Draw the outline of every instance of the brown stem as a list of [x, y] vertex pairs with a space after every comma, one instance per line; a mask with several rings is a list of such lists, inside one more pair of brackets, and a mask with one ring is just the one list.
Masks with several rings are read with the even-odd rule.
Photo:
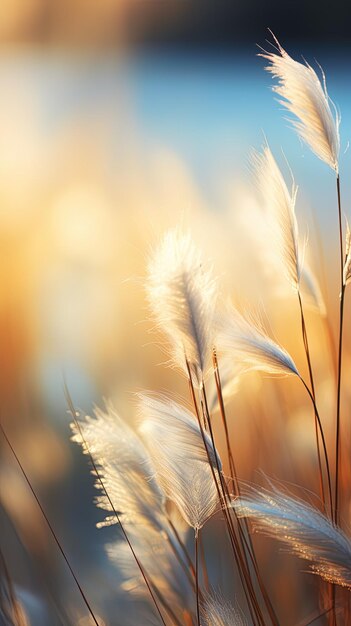
[[343, 285], [340, 296], [340, 310], [339, 341], [338, 345], [337, 388], [337, 402], [336, 425], [336, 453], [335, 484], [334, 516], [335, 522], [337, 525], [339, 521], [339, 477], [341, 465], [340, 427], [340, 417], [341, 395], [342, 362], [343, 325], [344, 313], [345, 285]]
[[339, 240], [340, 266], [340, 306], [339, 329], [338, 356], [337, 379], [337, 399], [336, 422], [336, 436], [335, 449], [336, 455], [335, 466], [335, 490], [334, 513], [334, 520], [337, 525], [338, 522], [339, 512], [338, 508], [339, 504], [339, 478], [340, 456], [341, 452], [340, 447], [340, 409], [341, 387], [342, 350], [343, 321], [344, 297], [345, 287], [343, 281], [344, 256], [343, 247], [343, 236], [341, 202], [340, 177], [338, 173], [336, 180], [337, 192], [338, 214]]
[[228, 535], [235, 560], [238, 567], [238, 571], [240, 578], [250, 614], [253, 621], [255, 624], [255, 613], [258, 620], [257, 624], [263, 624], [262, 620], [256, 615], [259, 611], [255, 606], [255, 599], [250, 581], [249, 575], [245, 566], [238, 541], [228, 512], [221, 480], [221, 473], [219, 476], [220, 485], [218, 482], [209, 451], [203, 426], [197, 401], [189, 363], [185, 355], [185, 360], [187, 369], [189, 386], [191, 397], [193, 401], [195, 412], [205, 449], [211, 471], [218, 495], [219, 501], [223, 512], [227, 527]]
[[221, 379], [216, 351], [214, 348], [213, 353], [213, 360], [214, 372], [217, 394], [221, 417], [224, 430], [226, 443], [228, 460], [230, 471], [231, 478], [235, 488], [236, 495], [240, 495], [240, 491], [236, 469], [231, 447], [228, 426], [227, 422], [222, 390]]
[[99, 624], [89, 602], [67, 557], [51, 523], [29, 479], [11, 443], [6, 434], [2, 424], [0, 424], [0, 428], [4, 438], [12, 453], [28, 486], [43, 516], [53, 538], [69, 570], [75, 582], [77, 587], [89, 613], [92, 618], [95, 625], [99, 626]]
[[[221, 383], [220, 372], [216, 350], [213, 348], [213, 362], [217, 392], [221, 416], [225, 434], [229, 467], [230, 465], [231, 478], [235, 487], [236, 495], [241, 496], [240, 487], [233, 455], [232, 453], [226, 415]], [[265, 587], [259, 570], [249, 530], [248, 520], [244, 517], [244, 525], [246, 529], [248, 540], [247, 541], [243, 530], [241, 526], [242, 521], [235, 515], [242, 539], [245, 541], [246, 547], [249, 551], [252, 562], [254, 566], [257, 578], [266, 606], [273, 624], [278, 625], [279, 623]]]
[[332, 505], [333, 503], [332, 498], [332, 494], [331, 477], [329, 461], [325, 437], [316, 403], [312, 393], [307, 384], [302, 377], [299, 377], [308, 394], [313, 406], [318, 427], [320, 436], [321, 436], [323, 450], [325, 461], [327, 475], [328, 489], [328, 494], [330, 502], [330, 507], [332, 512]]
[[193, 576], [195, 576], [195, 571], [193, 563], [188, 551], [177, 530], [170, 518], [171, 517], [167, 516], [167, 519], [171, 529], [178, 543], [181, 548], [187, 562], [189, 568]]
[[200, 613], [199, 592], [199, 575], [198, 568], [199, 570], [198, 563], [198, 540], [199, 530], [195, 528], [195, 579], [196, 601], [196, 608], [197, 622], [197, 626], [200, 626]]
[[[309, 348], [308, 339], [305, 321], [303, 308], [301, 296], [300, 291], [298, 291], [298, 298], [300, 310], [302, 335], [304, 346], [308, 367], [310, 381], [314, 406], [315, 408], [315, 391], [312, 367]], [[324, 486], [323, 477], [321, 456], [318, 429], [318, 420], [317, 415], [315, 410], [314, 420], [317, 451], [318, 464], [319, 472], [319, 480], [321, 500], [322, 500], [324, 510], [326, 511], [326, 504]]]
[[[251, 590], [255, 605], [257, 605], [259, 617], [264, 621], [256, 596], [253, 584], [251, 579], [251, 575], [246, 553], [248, 552], [255, 569], [261, 591], [264, 586], [262, 581], [258, 573], [258, 569], [253, 552], [250, 535], [249, 536], [250, 549], [241, 525], [241, 521], [237, 518], [235, 513], [236, 520], [238, 525], [243, 557], [247, 571]], [[211, 418], [208, 405], [206, 391], [204, 381], [202, 381], [201, 389], [203, 397], [203, 405], [205, 412], [206, 423], [208, 424], [211, 439], [214, 450], [216, 451], [216, 447]], [[226, 507], [228, 502], [230, 501], [228, 489], [222, 474], [216, 452], [215, 451], [215, 456], [223, 493]], [[227, 514], [232, 525], [232, 522], [230, 513]], [[272, 609], [271, 605], [267, 607], [271, 617], [270, 609]], [[279, 623], [275, 620], [273, 620], [274, 625]], [[229, 510], [233, 513], [233, 508]], [[263, 595], [264, 599], [268, 596]]]

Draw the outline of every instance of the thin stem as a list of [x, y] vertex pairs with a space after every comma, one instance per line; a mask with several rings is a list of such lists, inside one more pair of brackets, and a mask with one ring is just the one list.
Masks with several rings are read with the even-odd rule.
[[227, 422], [222, 390], [221, 379], [216, 351], [214, 348], [213, 353], [213, 360], [214, 372], [217, 394], [221, 417], [224, 430], [226, 443], [228, 460], [230, 471], [231, 478], [235, 487], [236, 495], [240, 495], [240, 490], [234, 459], [232, 452], [230, 441], [228, 426]]
[[177, 530], [170, 518], [171, 517], [167, 516], [167, 519], [171, 529], [177, 541], [183, 552], [192, 575], [196, 575], [195, 574], [194, 566], [188, 551]]
[[[308, 339], [303, 308], [300, 291], [298, 289], [298, 297], [301, 320], [301, 327], [304, 346], [307, 361], [313, 401], [314, 407], [316, 407], [315, 397], [315, 391], [312, 367], [309, 348]], [[317, 451], [319, 474], [320, 494], [324, 509], [326, 511], [326, 505], [321, 458], [320, 445], [318, 431], [318, 421], [316, 408], [315, 409], [315, 417], [314, 421], [315, 427], [315, 432]], [[320, 427], [322, 432], [322, 427], [320, 422]]]
[[327, 475], [328, 488], [328, 492], [330, 503], [331, 511], [332, 509], [332, 494], [331, 477], [329, 461], [325, 437], [316, 403], [312, 393], [307, 384], [302, 377], [299, 377], [308, 394], [313, 406], [318, 427], [322, 442], [323, 451], [324, 455]]
[[[241, 496], [240, 486], [235, 465], [234, 459], [231, 448], [225, 408], [223, 397], [219, 367], [215, 348], [213, 351], [213, 361], [217, 391], [217, 393], [222, 421], [224, 428], [226, 441], [228, 460], [230, 468], [232, 481], [235, 486], [236, 495]], [[244, 524], [247, 534], [247, 540], [241, 525], [242, 521], [235, 515], [242, 539], [243, 540], [250, 555], [251, 560], [253, 564], [259, 585], [268, 611], [273, 624], [278, 625], [278, 620], [273, 607], [271, 603], [266, 589], [263, 582], [258, 566], [249, 530], [248, 520], [244, 518]], [[211, 421], [209, 416], [207, 421]], [[227, 495], [229, 498], [229, 494], [227, 491]]]
[[195, 579], [196, 601], [196, 606], [197, 622], [197, 626], [200, 626], [200, 611], [199, 592], [199, 588], [198, 555], [198, 540], [199, 530], [195, 528]]
[[2, 424], [0, 424], [0, 428], [4, 438], [12, 453], [28, 486], [43, 516], [53, 538], [69, 570], [75, 582], [77, 587], [89, 613], [92, 618], [95, 625], [99, 626], [99, 624], [88, 600], [69, 561], [56, 534], [54, 529], [27, 475], [11, 443], [6, 434]]
[[340, 303], [339, 326], [338, 360], [337, 371], [337, 399], [336, 422], [336, 434], [335, 451], [336, 455], [335, 464], [335, 486], [334, 519], [335, 523], [338, 524], [339, 512], [339, 479], [340, 457], [341, 453], [340, 446], [340, 410], [341, 388], [342, 353], [343, 322], [344, 298], [345, 288], [343, 278], [344, 259], [343, 244], [342, 212], [341, 207], [341, 201], [340, 178], [339, 174], [337, 174], [336, 182], [337, 192], [338, 214], [339, 240], [340, 268]]
[[334, 504], [335, 502], [334, 513], [335, 523], [338, 524], [339, 518], [339, 479], [341, 464], [340, 428], [340, 417], [341, 395], [342, 362], [343, 325], [344, 313], [344, 305], [345, 285], [343, 285], [341, 290], [340, 299], [340, 314], [339, 337], [338, 350], [337, 381], [337, 403], [336, 426], [336, 453], [335, 484], [335, 497]]
[[309, 626], [321, 618], [329, 613], [334, 610], [334, 607], [332, 605], [331, 607], [325, 610], [321, 613], [319, 613], [307, 622], [304, 622], [302, 626]]
[[343, 272], [344, 263], [343, 240], [342, 216], [341, 203], [341, 198], [340, 181], [340, 177], [338, 173], [337, 175], [336, 181], [337, 189], [338, 213], [339, 240], [340, 256], [340, 265], [341, 287], [343, 284]]
[[[245, 545], [255, 569], [256, 575], [258, 574], [258, 568], [251, 550], [245, 537], [240, 521], [236, 518], [238, 526], [240, 538], [242, 543], [243, 558], [247, 569], [250, 588], [254, 602], [259, 618], [264, 622], [263, 616], [257, 600], [251, 577], [251, 575], [246, 552]], [[220, 478], [225, 504], [227, 508], [227, 500], [229, 500], [229, 493], [220, 468], [219, 466], [219, 462], [216, 451], [216, 446], [212, 427], [212, 423], [208, 405], [204, 381], [202, 381], [201, 389], [203, 397], [203, 407], [205, 411], [205, 418], [208, 425], [212, 444], [215, 451], [215, 457], [217, 466], [217, 470]], [[232, 524], [230, 513], [228, 513], [228, 517], [231, 524]], [[261, 581], [258, 575], [258, 581], [261, 589]], [[251, 539], [249, 535], [250, 546], [251, 544]], [[243, 544], [244, 541], [245, 547]]]
[[[250, 614], [253, 621], [255, 623], [254, 611], [257, 615], [252, 587], [247, 570], [240, 551], [240, 547], [228, 512], [221, 480], [221, 475], [219, 475], [220, 485], [218, 483], [217, 479], [210, 455], [201, 418], [197, 401], [189, 363], [185, 354], [185, 360], [187, 369], [189, 386], [190, 392], [194, 406], [195, 412], [205, 449], [211, 471], [218, 495], [219, 500], [225, 519], [229, 538], [234, 557], [237, 565], [240, 578]], [[262, 623], [262, 620], [258, 619], [258, 623]]]
[[[188, 580], [190, 585], [194, 588], [195, 571], [193, 567], [190, 569], [182, 558], [175, 544], [174, 543], [174, 539], [167, 530], [166, 532], [170, 547], [173, 553], [179, 564], [182, 568]], [[194, 578], [192, 578], [192, 574], [193, 576]]]

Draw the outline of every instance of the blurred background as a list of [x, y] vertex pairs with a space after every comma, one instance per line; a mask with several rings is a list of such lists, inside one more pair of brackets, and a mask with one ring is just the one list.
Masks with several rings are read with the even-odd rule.
[[[133, 393], [142, 388], [188, 394], [184, 379], [162, 366], [164, 357], [153, 337], [142, 285], [149, 253], [165, 229], [178, 224], [189, 227], [206, 257], [212, 259], [224, 293], [253, 308], [263, 305], [274, 335], [291, 351], [302, 369], [306, 368], [298, 335], [298, 310], [293, 296], [282, 292], [279, 273], [268, 274], [259, 253], [264, 245], [257, 198], [250, 174], [251, 147], [261, 148], [265, 135], [288, 177], [287, 159], [300, 188], [297, 209], [301, 232], [309, 236], [309, 261], [319, 278], [332, 330], [312, 310], [308, 318], [326, 432], [332, 437], [334, 401], [333, 360], [329, 351], [335, 338], [338, 288], [336, 197], [334, 175], [300, 143], [271, 91], [271, 83], [256, 45], [270, 50], [270, 28], [293, 57], [320, 63], [326, 74], [329, 93], [341, 113], [341, 175], [344, 213], [350, 217], [351, 158], [348, 146], [351, 135], [350, 27], [351, 7], [348, 1], [321, 1], [131, 0], [1, 0], [0, 7], [0, 362], [1, 421], [101, 619], [113, 626], [125, 626], [127, 612], [134, 624], [141, 624], [133, 614], [133, 604], [118, 592], [119, 573], [106, 559], [103, 545], [118, 533], [117, 529], [97, 531], [94, 524], [103, 516], [94, 506], [93, 478], [79, 448], [70, 442], [69, 420], [62, 382], [66, 381], [75, 404], [87, 413], [110, 397], [125, 418], [134, 420]], [[32, 625], [89, 624], [86, 612], [34, 500], [3, 437], [0, 441], [0, 548]], [[304, 394], [292, 381], [269, 381], [250, 375], [230, 404], [239, 476], [256, 482], [259, 467], [268, 474], [315, 490], [313, 422]], [[278, 556], [269, 574], [280, 572], [280, 585], [272, 585], [272, 594], [285, 600], [282, 623], [293, 625], [315, 606], [315, 587], [311, 577], [293, 578], [300, 565]], [[345, 351], [346, 372], [351, 374], [350, 351]], [[217, 540], [215, 525], [209, 532], [209, 543]], [[267, 545], [261, 559], [270, 560]], [[350, 386], [343, 401], [350, 402]], [[282, 454], [271, 455], [272, 446]]]

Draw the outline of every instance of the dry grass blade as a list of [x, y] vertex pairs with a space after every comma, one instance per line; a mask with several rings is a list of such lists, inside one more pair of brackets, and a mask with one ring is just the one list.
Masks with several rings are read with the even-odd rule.
[[300, 500], [288, 496], [275, 489], [271, 492], [263, 490], [252, 490], [248, 497], [234, 501], [233, 505], [239, 517], [247, 517], [251, 519], [255, 529], [286, 544], [292, 553], [308, 561], [310, 571], [320, 576], [328, 582], [342, 586], [351, 588], [351, 542], [347, 536], [316, 509]]
[[176, 503], [186, 522], [196, 530], [200, 529], [208, 519], [215, 511], [218, 505], [218, 494], [213, 478], [216, 456], [216, 452], [213, 447], [210, 438], [206, 435], [206, 444], [213, 467], [209, 463], [201, 432], [196, 420], [186, 409], [165, 398], [159, 399], [150, 395], [140, 395], [140, 413], [142, 420], [140, 432], [150, 452], [156, 471], [157, 478], [169, 499]]
[[278, 85], [272, 89], [284, 99], [279, 102], [298, 119], [292, 122], [301, 138], [321, 160], [328, 164], [333, 170], [338, 171], [338, 162], [340, 145], [339, 134], [340, 119], [337, 112], [332, 113], [330, 106], [331, 102], [327, 92], [324, 73], [321, 82], [315, 71], [309, 64], [298, 62], [291, 58], [275, 38], [279, 53], [270, 53], [264, 52], [261, 56], [270, 62], [266, 69], [278, 80]]
[[257, 320], [250, 320], [246, 318], [236, 309], [232, 307], [227, 314], [221, 321], [217, 339], [218, 349], [229, 353], [234, 361], [236, 367], [240, 368], [242, 372], [252, 370], [257, 370], [276, 375], [299, 375], [295, 363], [285, 349], [268, 337], [261, 325]]
[[156, 250], [149, 264], [146, 287], [149, 301], [154, 317], [158, 325], [167, 335], [171, 345], [170, 353], [172, 362], [186, 372], [185, 354], [196, 380], [199, 385], [206, 371], [212, 346], [213, 328], [213, 318], [216, 301], [216, 287], [210, 271], [205, 271], [202, 264], [201, 256], [194, 246], [189, 235], [181, 235], [177, 229], [166, 233], [160, 245]]

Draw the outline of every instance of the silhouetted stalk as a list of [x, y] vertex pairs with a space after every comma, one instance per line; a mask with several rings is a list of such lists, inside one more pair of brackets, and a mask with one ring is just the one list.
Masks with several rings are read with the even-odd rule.
[[[191, 562], [191, 567], [185, 563], [173, 542], [172, 538], [167, 531], [167, 536], [169, 543], [171, 549], [178, 562], [182, 568], [188, 580], [190, 585], [194, 588], [195, 569], [194, 568], [192, 563]], [[194, 578], [191, 577], [193, 576]]]
[[188, 551], [177, 530], [170, 518], [167, 515], [167, 519], [171, 529], [178, 543], [182, 550], [185, 557], [190, 570], [195, 577], [195, 571], [193, 563]]
[[29, 488], [43, 516], [53, 538], [69, 570], [74, 580], [86, 607], [95, 625], [99, 626], [99, 624], [89, 602], [67, 557], [51, 523], [35, 491], [28, 477], [22, 464], [5, 432], [5, 431], [1, 423], [0, 428], [4, 438], [12, 453]]
[[197, 626], [200, 626], [200, 613], [199, 592], [199, 583], [198, 550], [198, 537], [199, 533], [198, 529], [195, 529], [195, 578], [196, 600], [196, 608], [197, 622]]
[[307, 362], [310, 381], [315, 412], [315, 418], [314, 422], [315, 426], [315, 432], [317, 451], [319, 474], [319, 482], [321, 499], [323, 504], [324, 510], [326, 513], [326, 501], [325, 496], [323, 476], [318, 429], [318, 421], [322, 432], [322, 426], [317, 417], [315, 397], [315, 391], [312, 367], [309, 348], [308, 339], [301, 296], [299, 289], [298, 291], [298, 298], [300, 311], [302, 335]]
[[259, 624], [263, 623], [259, 617], [257, 618], [257, 611], [253, 598], [247, 571], [241, 555], [240, 549], [228, 512], [224, 495], [218, 483], [217, 479], [210, 456], [206, 440], [195, 392], [189, 363], [185, 355], [186, 366], [187, 370], [190, 393], [194, 406], [195, 412], [205, 449], [211, 471], [218, 495], [219, 500], [225, 519], [229, 538], [234, 558], [238, 567], [238, 571], [249, 611], [254, 624], [256, 618]]
[[[242, 525], [242, 520], [239, 520], [234, 509], [230, 507], [230, 513], [234, 514], [237, 523], [242, 544], [242, 548], [246, 566], [248, 570], [252, 587], [254, 593], [254, 587], [251, 578], [250, 570], [247, 558], [246, 551], [247, 551], [255, 571], [256, 577], [265, 603], [272, 622], [276, 626], [280, 626], [269, 598], [259, 571], [248, 527], [248, 523], [246, 519], [244, 524], [247, 531], [248, 537], [246, 538]], [[202, 390], [207, 422], [209, 426], [212, 443], [215, 449], [215, 442], [211, 419], [207, 399], [205, 386], [203, 381]], [[230, 503], [230, 497], [227, 486], [220, 471], [222, 487], [226, 502]], [[227, 424], [225, 410], [219, 376], [218, 377], [219, 388], [219, 393], [222, 402], [223, 416], [225, 424]], [[214, 352], [214, 356], [218, 374], [219, 374], [218, 362]], [[237, 481], [238, 491], [238, 495], [240, 495], [240, 488], [235, 471], [235, 476]], [[231, 456], [231, 450], [229, 447]]]
[[339, 481], [340, 459], [341, 454], [340, 445], [340, 411], [341, 389], [342, 352], [343, 325], [344, 309], [344, 300], [345, 288], [343, 278], [344, 259], [343, 244], [343, 234], [341, 208], [341, 202], [340, 179], [339, 174], [337, 174], [336, 182], [337, 190], [338, 214], [339, 238], [340, 266], [340, 299], [339, 322], [338, 360], [337, 365], [337, 398], [336, 421], [336, 433], [335, 452], [336, 456], [335, 463], [335, 488], [334, 511], [334, 520], [336, 524], [338, 523], [339, 513]]
[[214, 348], [213, 353], [213, 360], [214, 372], [217, 394], [221, 417], [224, 430], [226, 443], [228, 460], [230, 471], [231, 478], [236, 490], [236, 495], [240, 495], [240, 491], [234, 458], [232, 453], [229, 434], [222, 391], [221, 380], [216, 351]]
[[343, 285], [341, 290], [340, 299], [340, 311], [339, 313], [340, 319], [338, 350], [337, 375], [337, 406], [336, 429], [336, 466], [335, 489], [335, 523], [338, 524], [339, 522], [339, 477], [341, 465], [340, 427], [340, 416], [341, 394], [342, 364], [342, 354], [343, 332], [345, 286]]
[[307, 622], [302, 622], [304, 623], [300, 625], [302, 626], [309, 626], [314, 623], [318, 620], [324, 616], [328, 615], [330, 612], [334, 610], [334, 607], [333, 606], [323, 611], [322, 613], [318, 613], [317, 615]]
[[313, 406], [318, 427], [322, 442], [323, 451], [325, 460], [326, 469], [328, 486], [328, 494], [330, 502], [331, 512], [332, 510], [333, 503], [332, 496], [332, 491], [331, 478], [330, 467], [327, 449], [325, 437], [316, 403], [312, 393], [304, 379], [301, 377], [299, 377], [302, 383], [308, 394]]
[[[228, 514], [231, 523], [232, 523], [231, 514], [234, 514], [238, 528], [242, 546], [243, 556], [248, 573], [253, 595], [256, 602], [256, 596], [253, 583], [251, 577], [250, 567], [247, 558], [247, 552], [253, 565], [259, 586], [269, 614], [273, 624], [279, 626], [279, 624], [265, 588], [263, 581], [260, 575], [255, 557], [250, 535], [248, 529], [247, 522], [245, 524], [248, 534], [248, 541], [246, 537], [241, 524], [241, 520], [238, 519], [235, 511], [230, 507]], [[204, 381], [202, 381], [201, 391], [203, 395], [204, 407], [206, 414], [206, 420], [208, 424], [213, 447], [216, 451], [216, 447], [211, 418], [208, 405]], [[218, 470], [222, 488], [226, 505], [230, 504], [230, 497], [227, 486], [223, 477], [222, 473], [218, 467]], [[223, 403], [224, 417], [226, 422], [224, 406]]]

